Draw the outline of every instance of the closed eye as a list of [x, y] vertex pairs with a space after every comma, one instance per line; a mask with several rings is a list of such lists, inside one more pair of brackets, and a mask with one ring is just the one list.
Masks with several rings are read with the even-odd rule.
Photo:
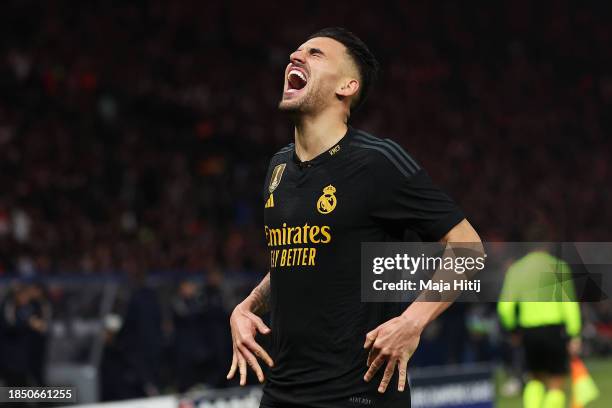
[[320, 49], [316, 48], [310, 48], [309, 50], [309, 54], [315, 56], [313, 55], [318, 55], [322, 56], [326, 55]]

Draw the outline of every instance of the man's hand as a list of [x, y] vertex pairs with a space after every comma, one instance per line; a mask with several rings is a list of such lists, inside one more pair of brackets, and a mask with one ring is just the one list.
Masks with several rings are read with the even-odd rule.
[[30, 327], [34, 330], [38, 331], [38, 332], [42, 333], [46, 332], [47, 328], [47, 326], [44, 320], [36, 317], [30, 317], [28, 322]]
[[510, 334], [510, 342], [511, 346], [516, 348], [520, 346], [522, 342], [522, 338], [521, 334], [520, 334], [516, 332]]
[[370, 348], [367, 364], [369, 368], [365, 375], [364, 379], [367, 383], [373, 378], [376, 373], [386, 362], [386, 366], [383, 378], [379, 386], [378, 390], [381, 394], [385, 392], [397, 365], [399, 370], [398, 391], [404, 391], [407, 378], [407, 367], [408, 361], [416, 349], [419, 343], [422, 327], [405, 315], [401, 315], [386, 322], [370, 332], [366, 336], [364, 347], [366, 349]]
[[264, 377], [263, 372], [257, 360], [256, 356], [263, 360], [268, 366], [273, 367], [273, 361], [266, 351], [255, 341], [255, 336], [258, 331], [263, 334], [269, 334], [271, 330], [265, 325], [261, 318], [250, 311], [242, 305], [237, 305], [230, 318], [230, 322], [233, 346], [233, 357], [231, 367], [227, 376], [228, 380], [233, 378], [238, 368], [240, 375], [240, 386], [246, 385], [247, 370], [246, 365], [248, 364], [256, 374], [260, 383], [264, 382]]
[[582, 343], [580, 337], [576, 337], [569, 340], [568, 345], [568, 351], [571, 357], [578, 357], [581, 351], [582, 347]]

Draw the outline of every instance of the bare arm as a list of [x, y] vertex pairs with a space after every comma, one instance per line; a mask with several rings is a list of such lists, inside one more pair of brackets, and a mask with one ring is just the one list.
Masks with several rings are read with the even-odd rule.
[[[386, 367], [378, 391], [384, 394], [397, 365], [399, 373], [398, 380], [398, 391], [404, 391], [407, 375], [407, 365], [418, 345], [421, 334], [425, 327], [451, 305], [455, 297], [451, 297], [450, 301], [424, 301], [432, 298], [430, 293], [422, 292], [419, 296], [401, 315], [386, 322], [369, 332], [366, 336], [364, 348], [370, 348], [367, 364], [369, 368], [364, 377], [364, 381], [370, 381], [379, 369], [386, 363]], [[446, 244], [459, 243], [458, 247], [474, 250], [479, 252], [483, 250], [480, 238], [468, 221], [464, 219], [447, 233], [440, 241]]]
[[255, 287], [247, 298], [241, 303], [246, 309], [259, 316], [261, 316], [269, 311], [270, 283], [270, 274], [269, 271], [259, 284]]
[[233, 357], [231, 367], [227, 376], [227, 380], [233, 378], [236, 372], [239, 371], [240, 377], [240, 386], [246, 385], [247, 369], [247, 365], [251, 367], [260, 382], [264, 382], [264, 374], [256, 358], [262, 359], [268, 366], [273, 367], [273, 360], [263, 348], [255, 341], [255, 337], [258, 332], [262, 334], [268, 334], [272, 331], [265, 324], [260, 317], [269, 310], [270, 287], [270, 274], [268, 273], [260, 283], [245, 300], [236, 306], [230, 317], [230, 324], [232, 336], [233, 350]]
[[[421, 331], [432, 321], [436, 319], [439, 315], [451, 305], [452, 301], [430, 302], [425, 302], [417, 300], [406, 309], [402, 315], [409, 318]], [[480, 252], [484, 252], [480, 237], [468, 221], [464, 219], [447, 233], [440, 241], [446, 244], [459, 243], [463, 246], [469, 245], [471, 249]], [[427, 298], [428, 293], [422, 293], [418, 298]]]

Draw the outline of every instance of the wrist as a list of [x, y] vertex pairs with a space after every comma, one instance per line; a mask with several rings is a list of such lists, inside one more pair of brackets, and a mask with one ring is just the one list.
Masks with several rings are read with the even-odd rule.
[[245, 298], [242, 302], [237, 305], [236, 308], [238, 311], [245, 312], [249, 312], [257, 314], [257, 303], [256, 299], [253, 298], [253, 294], [250, 294], [249, 296]]
[[406, 309], [400, 316], [402, 320], [407, 327], [411, 332], [415, 332], [420, 335], [427, 325], [427, 321], [420, 316], [417, 315]]
[[233, 312], [234, 313], [239, 313], [250, 312], [249, 302], [247, 302], [247, 299], [245, 299], [240, 303], [239, 303], [234, 307]]

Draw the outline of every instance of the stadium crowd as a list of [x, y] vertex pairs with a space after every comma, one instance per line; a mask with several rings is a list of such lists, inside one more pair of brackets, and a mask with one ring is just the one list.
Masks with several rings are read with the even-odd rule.
[[[115, 274], [135, 267], [148, 271], [261, 275], [267, 262], [261, 223], [263, 179], [269, 157], [292, 139], [291, 126], [276, 110], [289, 53], [317, 28], [342, 24], [362, 36], [382, 62], [383, 73], [363, 112], [354, 113], [354, 125], [401, 143], [460, 204], [485, 241], [533, 240], [544, 226], [553, 241], [608, 241], [612, 215], [610, 211], [612, 70], [610, 5], [604, 2], [589, 4], [559, 0], [486, 2], [467, 8], [455, 2], [386, 2], [378, 8], [365, 1], [351, 2], [351, 11], [368, 5], [367, 12], [347, 12], [343, 2], [292, 2], [290, 11], [269, 0], [255, 3], [145, 0], [131, 2], [101, 1], [86, 2], [11, 0], [2, 3], [0, 28], [0, 277]], [[185, 316], [184, 333], [194, 330]]]
[[315, 28], [328, 24], [344, 24], [363, 36], [381, 60], [384, 71], [378, 86], [362, 113], [355, 113], [355, 124], [376, 134], [397, 139], [460, 203], [486, 240], [526, 240], [534, 223], [547, 223], [559, 240], [605, 240], [612, 215], [605, 208], [609, 199], [610, 105], [612, 97], [609, 9], [606, 5], [584, 7], [561, 1], [488, 3], [468, 10], [450, 2], [392, 2], [370, 12], [344, 16], [340, 4], [310, 2], [291, 11], [310, 18], [282, 25], [276, 23], [281, 13], [270, 0], [247, 11], [231, 2], [88, 2], [76, 5], [68, 2], [9, 1], [3, 5], [0, 46], [0, 271], [4, 274], [88, 273], [120, 270], [128, 257], [152, 269], [201, 270], [213, 267], [248, 270], [265, 268], [261, 223], [263, 175], [269, 155], [292, 139], [290, 125], [276, 110], [288, 54]]

